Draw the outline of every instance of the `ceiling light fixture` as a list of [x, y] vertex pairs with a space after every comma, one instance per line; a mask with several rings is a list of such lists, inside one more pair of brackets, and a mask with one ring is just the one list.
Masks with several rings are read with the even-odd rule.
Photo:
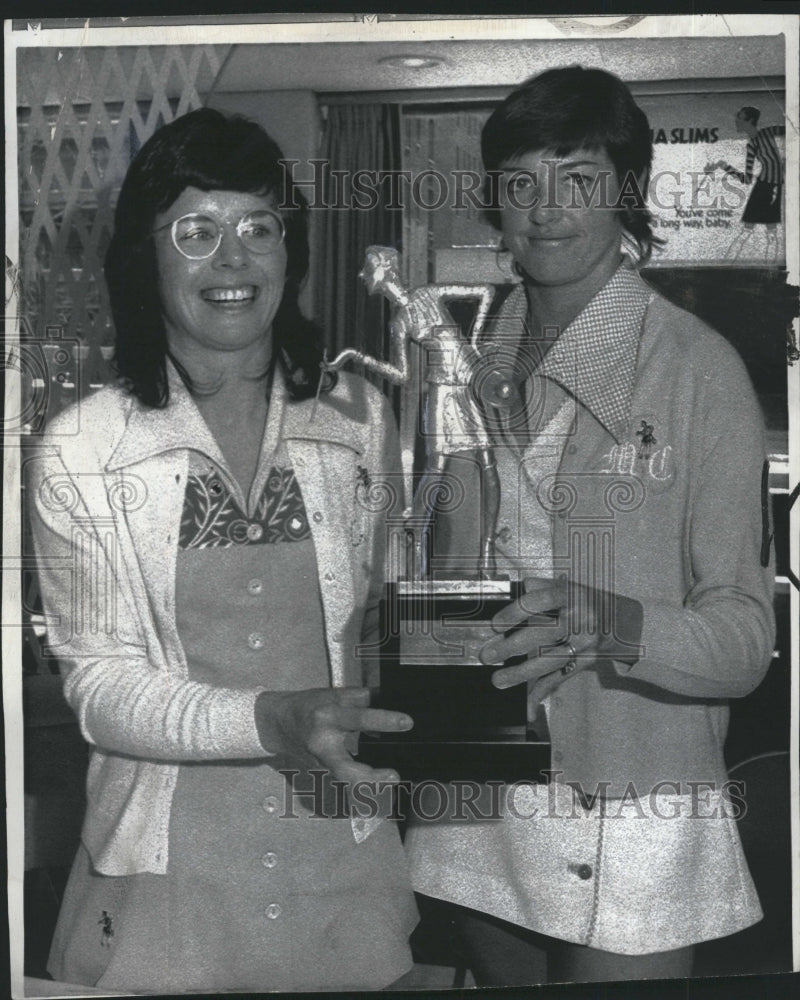
[[419, 55], [408, 54], [384, 57], [378, 60], [379, 64], [402, 68], [419, 69], [431, 68], [443, 64], [446, 60], [437, 56], [425, 56]]

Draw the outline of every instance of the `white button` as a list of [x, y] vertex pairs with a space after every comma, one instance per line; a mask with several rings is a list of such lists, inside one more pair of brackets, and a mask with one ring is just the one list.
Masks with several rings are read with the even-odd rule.
[[274, 919], [278, 918], [281, 912], [281, 908], [279, 904], [275, 903], [272, 903], [267, 906], [265, 910], [265, 914], [268, 919]]
[[256, 523], [251, 523], [247, 529], [247, 536], [250, 541], [259, 541], [263, 535], [263, 526]]
[[261, 860], [262, 864], [265, 868], [270, 869], [274, 868], [277, 864], [277, 855], [273, 852], [268, 852], [263, 855]]
[[265, 812], [272, 814], [277, 811], [278, 805], [278, 799], [274, 796], [267, 796], [263, 801], [262, 806]]
[[250, 594], [255, 596], [261, 593], [263, 588], [262, 579], [254, 578], [247, 583], [247, 589]]
[[323, 514], [319, 511], [315, 511], [313, 514], [313, 520], [319, 524], [323, 519]]
[[264, 636], [259, 632], [251, 632], [247, 639], [247, 645], [252, 649], [263, 649], [264, 645]]
[[328, 571], [327, 573], [326, 571], [324, 578], [326, 581], [330, 582], [334, 581], [336, 577], [334, 573], [330, 571]]

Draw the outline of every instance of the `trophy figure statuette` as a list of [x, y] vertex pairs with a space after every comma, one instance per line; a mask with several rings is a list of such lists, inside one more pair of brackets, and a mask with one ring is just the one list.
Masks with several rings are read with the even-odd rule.
[[[474, 344], [482, 331], [494, 294], [493, 285], [465, 285], [453, 284], [426, 286], [409, 293], [401, 284], [398, 252], [392, 248], [371, 246], [367, 250], [360, 276], [370, 294], [382, 293], [395, 311], [390, 323], [390, 361], [378, 359], [354, 349], [345, 349], [323, 367], [334, 371], [349, 361], [357, 362], [395, 384], [408, 384], [411, 378], [409, 341], [435, 349], [436, 364], [423, 365], [422, 378], [426, 397], [424, 434], [429, 445], [427, 459], [411, 510], [411, 524], [423, 526], [413, 538], [414, 562], [413, 576], [427, 576], [427, 542], [435, 508], [436, 486], [441, 479], [448, 455], [458, 452], [474, 452], [480, 464], [482, 503], [482, 518], [478, 574], [488, 580], [495, 576], [495, 556], [494, 543], [500, 499], [500, 484], [492, 447], [480, 407], [473, 393], [473, 381], [480, 356]], [[479, 301], [470, 342], [463, 338], [460, 330], [442, 308], [444, 300], [476, 297]], [[501, 385], [497, 395], [498, 404], [504, 403]]]

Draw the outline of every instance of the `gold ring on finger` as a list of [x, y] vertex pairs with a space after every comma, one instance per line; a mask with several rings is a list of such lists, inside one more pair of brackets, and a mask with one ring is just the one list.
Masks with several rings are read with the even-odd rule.
[[566, 645], [569, 652], [569, 657], [563, 668], [563, 674], [568, 675], [574, 672], [578, 668], [577, 659], [577, 652], [574, 646], [571, 642], [566, 642]]

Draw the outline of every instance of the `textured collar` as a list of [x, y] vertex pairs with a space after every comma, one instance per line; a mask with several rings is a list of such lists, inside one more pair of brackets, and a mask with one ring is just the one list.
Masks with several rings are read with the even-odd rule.
[[[188, 390], [172, 364], [168, 362], [169, 403], [164, 409], [150, 408], [133, 399], [126, 427], [104, 468], [110, 472], [172, 450], [191, 449], [201, 451], [225, 469], [226, 464], [219, 447]], [[358, 452], [363, 452], [368, 431], [361, 394], [354, 392], [354, 383], [341, 374], [335, 390], [318, 398], [290, 403], [283, 378], [278, 375], [274, 378], [265, 433], [264, 450], [276, 446], [279, 440], [289, 438], [322, 441], [346, 446]]]
[[[535, 372], [558, 383], [594, 414], [618, 441], [630, 419], [632, 396], [642, 322], [653, 292], [636, 272], [622, 265], [608, 282], [559, 336]], [[514, 335], [519, 345], [520, 321], [524, 330], [528, 306], [524, 286], [520, 285], [503, 304], [489, 334], [489, 340], [503, 340]]]
[[216, 461], [220, 457], [218, 446], [185, 385], [172, 364], [167, 360], [167, 374], [169, 390], [169, 401], [165, 408], [154, 408], [146, 406], [136, 399], [131, 399], [131, 407], [125, 428], [105, 467], [107, 471], [113, 471], [139, 462], [145, 459], [174, 450], [193, 448], [204, 452]]

